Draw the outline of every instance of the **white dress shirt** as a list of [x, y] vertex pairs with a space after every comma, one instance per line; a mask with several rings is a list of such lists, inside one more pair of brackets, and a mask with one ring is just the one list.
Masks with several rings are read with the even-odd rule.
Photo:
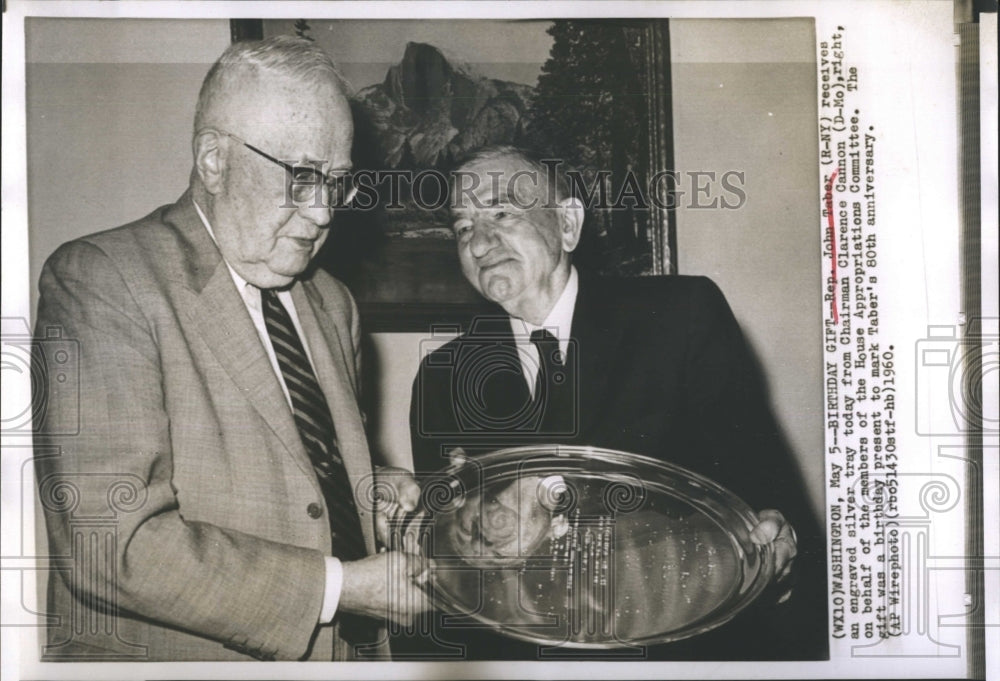
[[537, 326], [521, 319], [510, 317], [510, 322], [524, 377], [527, 383], [529, 391], [533, 397], [541, 359], [536, 346], [530, 340], [531, 332], [541, 329], [546, 329], [559, 341], [561, 363], [565, 364], [571, 332], [574, 311], [579, 285], [577, 270], [572, 265], [569, 278], [561, 294], [541, 326]]
[[[273, 348], [266, 326], [263, 313], [260, 289], [251, 284], [241, 277], [223, 257], [225, 264], [250, 316], [289, 406], [292, 410], [292, 402]], [[322, 625], [331, 622], [336, 612], [342, 587], [343, 577], [343, 570], [340, 560], [331, 556], [326, 556], [326, 583], [319, 621]], [[277, 290], [277, 296], [288, 312], [315, 375], [315, 368], [306, 338], [301, 327], [290, 290]], [[209, 221], [198, 204], [194, 202], [196, 210], [211, 238], [218, 244]]]

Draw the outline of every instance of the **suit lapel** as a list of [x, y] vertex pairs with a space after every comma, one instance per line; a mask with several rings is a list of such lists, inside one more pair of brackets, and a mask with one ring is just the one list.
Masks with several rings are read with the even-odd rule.
[[[467, 417], [466, 427], [477, 429], [505, 428], [507, 422], [512, 430], [535, 431], [540, 424], [532, 416], [532, 398], [522, 368], [509, 317], [503, 313], [479, 318], [475, 333], [470, 335], [471, 344], [467, 344], [458, 364], [464, 371], [455, 378], [463, 409]], [[483, 416], [489, 419], [484, 424]]]
[[296, 310], [318, 379], [329, 406], [345, 467], [355, 493], [355, 499], [369, 551], [374, 551], [374, 534], [371, 504], [360, 491], [370, 487], [372, 472], [371, 460], [357, 398], [357, 377], [353, 369], [353, 357], [346, 357], [340, 333], [351, 333], [346, 329], [338, 329], [329, 311], [325, 311], [325, 300], [312, 282], [297, 283], [291, 291]]
[[315, 479], [313, 468], [303, 447], [287, 401], [243, 301], [219, 252], [196, 212], [189, 195], [185, 195], [167, 215], [166, 220], [178, 229], [187, 242], [189, 251], [185, 260], [185, 271], [180, 274], [190, 297], [182, 306], [217, 360], [260, 416], [264, 420], [299, 466], [311, 479]]

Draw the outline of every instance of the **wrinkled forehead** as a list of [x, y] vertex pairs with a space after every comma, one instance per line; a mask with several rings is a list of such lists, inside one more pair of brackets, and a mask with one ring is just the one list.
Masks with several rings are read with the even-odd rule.
[[236, 128], [252, 141], [268, 145], [276, 153], [300, 150], [318, 154], [325, 160], [332, 160], [330, 156], [340, 156], [349, 151], [353, 135], [353, 124], [348, 102], [335, 83], [309, 83], [279, 75], [267, 75], [242, 83], [242, 91], [232, 93], [228, 104], [229, 126]]
[[510, 205], [524, 209], [544, 206], [548, 187], [546, 175], [518, 158], [499, 157], [480, 161], [462, 167], [453, 172], [451, 211], [456, 214], [463, 214], [501, 205]]

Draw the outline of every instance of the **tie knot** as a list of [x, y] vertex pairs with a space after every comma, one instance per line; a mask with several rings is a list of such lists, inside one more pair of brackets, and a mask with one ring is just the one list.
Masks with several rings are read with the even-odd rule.
[[550, 361], [556, 364], [563, 364], [563, 359], [559, 349], [559, 342], [547, 329], [539, 329], [532, 332], [530, 336], [531, 343], [534, 344], [543, 362]]
[[554, 336], [546, 329], [539, 329], [534, 331], [530, 335], [530, 341], [537, 346], [541, 344], [549, 344], [558, 342]]

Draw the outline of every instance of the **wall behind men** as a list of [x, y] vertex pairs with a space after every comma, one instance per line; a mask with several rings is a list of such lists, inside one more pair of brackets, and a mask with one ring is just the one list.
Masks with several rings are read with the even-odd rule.
[[200, 84], [211, 64], [230, 43], [229, 20], [28, 18], [25, 35], [30, 275], [32, 279], [32, 311], [37, 305], [37, 279], [45, 259], [64, 241], [139, 219], [157, 207], [176, 200], [187, 185], [192, 162], [191, 139], [194, 112]]

